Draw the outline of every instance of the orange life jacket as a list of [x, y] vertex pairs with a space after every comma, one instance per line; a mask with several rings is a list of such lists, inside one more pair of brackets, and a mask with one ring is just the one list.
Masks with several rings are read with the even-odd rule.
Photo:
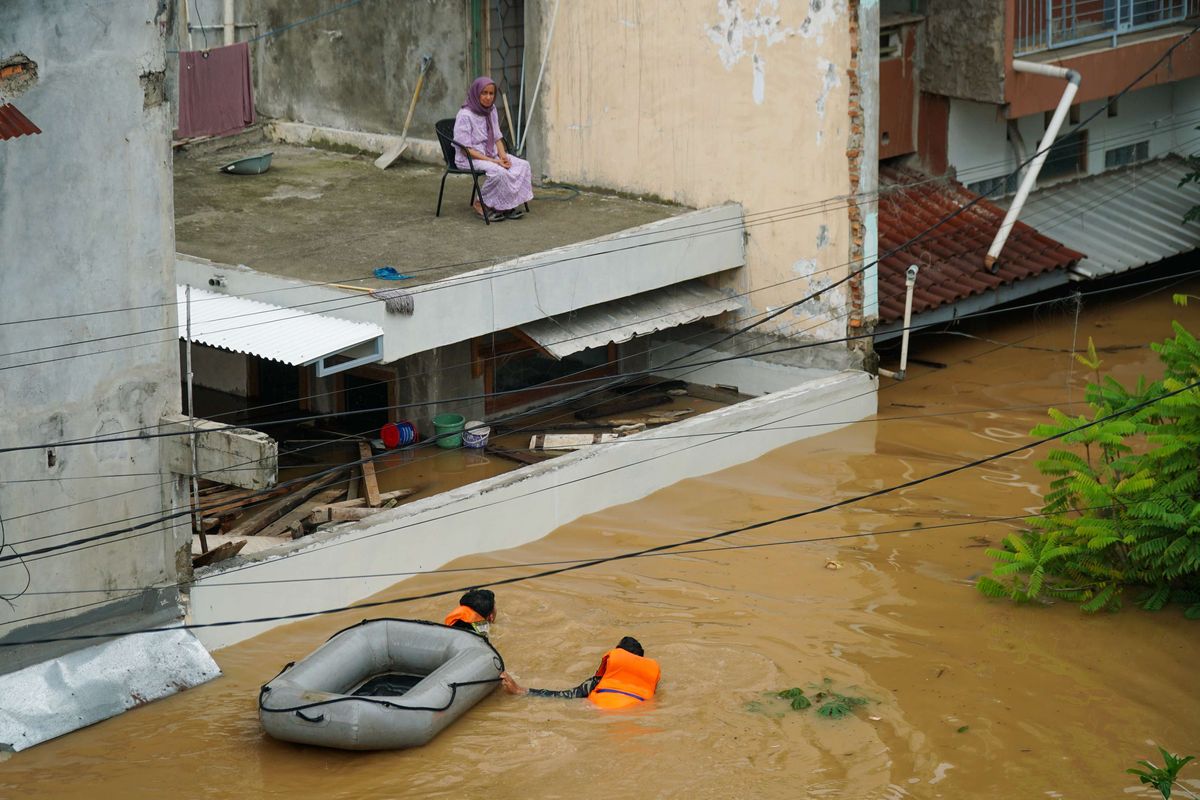
[[635, 655], [618, 647], [605, 654], [601, 667], [602, 676], [600, 681], [587, 698], [594, 704], [603, 709], [618, 709], [646, 701], [653, 697], [660, 677], [659, 663], [651, 659]]
[[483, 622], [484, 618], [474, 610], [464, 605], [461, 605], [456, 608], [445, 618], [444, 623], [447, 626], [453, 626], [455, 622], [461, 621], [473, 626], [477, 623]]

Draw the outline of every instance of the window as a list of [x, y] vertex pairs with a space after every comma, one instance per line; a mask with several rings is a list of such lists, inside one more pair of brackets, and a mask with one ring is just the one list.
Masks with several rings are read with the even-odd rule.
[[967, 188], [976, 194], [994, 199], [1015, 193], [1018, 186], [1018, 175], [1006, 175], [967, 184]]
[[1087, 142], [1086, 131], [1079, 131], [1058, 139], [1051, 147], [1038, 177], [1039, 183], [1072, 176], [1087, 172]]
[[1147, 160], [1149, 156], [1149, 141], [1145, 140], [1140, 142], [1110, 149], [1105, 151], [1105, 168], [1109, 169]]
[[579, 382], [594, 378], [617, 374], [617, 346], [613, 344], [581, 351], [558, 360], [545, 355], [534, 342], [519, 334], [505, 332], [474, 340], [474, 373], [484, 376], [485, 410], [491, 413], [529, 404], [538, 400], [586, 389], [589, 385]]

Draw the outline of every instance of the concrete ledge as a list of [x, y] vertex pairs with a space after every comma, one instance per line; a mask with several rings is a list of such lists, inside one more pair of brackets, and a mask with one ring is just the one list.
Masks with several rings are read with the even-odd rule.
[[[205, 479], [248, 489], [262, 489], [276, 485], [278, 472], [278, 443], [264, 433], [243, 428], [232, 428], [227, 425], [207, 420], [196, 419], [198, 469]], [[160, 438], [163, 467], [175, 473], [189, 476], [192, 472], [190, 436], [172, 435]], [[188, 417], [181, 415], [167, 415], [160, 420], [160, 431], [173, 434], [189, 431]]]
[[[491, 478], [381, 514], [354, 526], [295, 542], [294, 547], [261, 553], [199, 571], [191, 591], [192, 621], [201, 623], [294, 613], [351, 604], [396, 583], [396, 577], [336, 579], [378, 573], [380, 563], [397, 572], [431, 570], [462, 556], [521, 545], [538, 539], [578, 517], [641, 498], [680, 480], [720, 470], [755, 458], [778, 447], [836, 429], [876, 412], [877, 380], [867, 373], [847, 370], [667, 426]], [[220, 648], [250, 637], [280, 623], [260, 623], [200, 630], [199, 635], [209, 648]], [[327, 578], [304, 584], [303, 592], [291, 591], [277, 583], [246, 583], [295, 580], [301, 578]]]
[[[401, 137], [397, 135], [346, 130], [288, 121], [274, 120], [265, 124], [267, 136], [273, 140], [287, 143], [331, 149], [348, 148], [366, 153], [382, 154], [387, 148], [400, 143]], [[442, 166], [444, 162], [439, 143], [435, 140], [417, 138], [409, 135], [408, 146], [403, 159]]]

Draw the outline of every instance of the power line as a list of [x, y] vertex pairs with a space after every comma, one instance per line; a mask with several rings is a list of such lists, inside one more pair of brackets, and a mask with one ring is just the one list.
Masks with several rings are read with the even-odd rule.
[[[1199, 380], [1156, 397], [1113, 412], [1067, 430], [1012, 448], [897, 484], [802, 511], [678, 542], [664, 544], [549, 569], [527, 575], [513, 577], [476, 585], [481, 588], [509, 585], [552, 576], [600, 565], [678, 549], [717, 540], [858, 503], [913, 487], [989, 463], [1043, 445], [1148, 407], [1169, 398], [1200, 387]], [[8, 647], [66, 641], [75, 641], [178, 630], [194, 630], [294, 620], [327, 615], [353, 610], [363, 610], [441, 597], [462, 592], [471, 586], [388, 599], [289, 614], [242, 619], [145, 628], [100, 634], [80, 634], [57, 637], [47, 637], [19, 642], [0, 641], [0, 646]], [[840, 538], [870, 535], [866, 533], [844, 535]]]
[[[745, 216], [738, 224], [746, 228], [759, 224], [773, 224], [785, 221], [790, 221], [809, 214], [799, 214], [791, 213], [792, 209], [817, 209], [813, 213], [825, 213], [847, 207], [851, 204], [850, 197], [867, 198], [872, 193], [860, 193], [856, 195], [839, 196], [809, 203], [758, 212]], [[280, 306], [273, 304], [269, 309], [232, 315], [226, 318], [219, 318], [213, 321], [229, 320], [277, 312], [279, 308], [296, 309], [344, 302], [346, 304], [323, 309], [323, 312], [337, 311], [377, 302], [376, 298], [357, 299], [348, 296], [326, 299], [288, 306]], [[145, 335], [158, 331], [174, 330], [173, 326], [134, 332], [114, 334], [41, 346], [0, 354], [0, 358], [47, 350], [77, 346], [84, 343], [110, 340]], [[175, 336], [172, 340], [159, 340], [131, 345], [125, 348], [114, 348], [75, 354], [68, 356], [0, 367], [1, 370], [51, 363], [62, 360], [101, 354], [174, 341]], [[415, 294], [455, 287], [463, 283], [455, 281], [459, 278], [471, 278], [468, 283], [480, 280], [493, 280], [497, 275], [475, 276], [469, 274], [465, 276], [457, 276], [420, 287], [416, 287], [411, 291]], [[689, 234], [674, 238], [642, 243], [599, 253], [605, 255], [636, 247], [651, 246], [697, 235], [713, 235], [731, 229], [727, 227]], [[309, 283], [298, 286], [264, 290], [238, 295], [247, 298], [255, 294], [274, 293], [295, 289], [329, 285], [362, 278], [352, 277], [336, 281]], [[15, 321], [0, 322], [1, 325], [64, 319], [79, 316], [87, 316], [96, 314], [113, 313], [122, 309], [116, 309], [111, 311], [99, 311]], [[945, 178], [931, 178], [926, 180], [897, 185], [876, 191], [876, 202], [886, 192], [892, 192], [910, 188], [932, 182], [941, 181]], [[483, 264], [491, 262], [485, 258], [478, 261], [411, 269], [407, 270], [413, 274], [475, 263]], [[589, 254], [544, 262], [524, 268], [520, 271], [537, 269], [555, 265], [579, 258], [591, 257]], [[139, 306], [124, 310], [157, 308], [172, 305], [168, 303]], [[655, 232], [635, 232], [624, 239], [655, 235]], [[687, 226], [683, 226], [677, 230], [696, 227], [703, 228], [711, 223], [697, 223]], [[829, 207], [827, 203], [840, 201], [847, 200], [847, 205]], [[255, 324], [272, 324], [271, 320], [260, 323], [223, 329], [221, 330], [235, 330]], [[787, 216], [781, 219], [767, 219], [766, 217], [787, 212]], [[751, 219], [757, 215], [765, 218], [752, 223]], [[832, 271], [844, 265], [837, 265], [827, 271]], [[210, 299], [201, 299], [193, 302], [208, 302]], [[509, 276], [512, 271], [505, 271], [502, 275]], [[1172, 129], [1168, 127], [1159, 129], [1160, 132]], [[1180, 123], [1181, 127], [1191, 123]], [[1139, 137], [1140, 133], [1132, 135]]]
[[[157, 517], [145, 523], [99, 535], [96, 537], [91, 537], [73, 542], [64, 543], [58, 547], [61, 549], [73, 548], [77, 544], [86, 544], [97, 539], [102, 539], [111, 538], [122, 533], [130, 533], [141, 529], [143, 533], [135, 533], [135, 536], [154, 532], [145, 529], [154, 523], [161, 522], [190, 513], [190, 512], [179, 512], [169, 515]], [[978, 312], [969, 316], [976, 317], [987, 316], [993, 314], [1002, 313], [1059, 302], [1056, 298], [1055, 300], [1041, 301], [1003, 309], [994, 309], [987, 311]], [[81, 532], [93, 528], [102, 527], [106, 525], [121, 521], [109, 521], [111, 522], [93, 525], [86, 528], [69, 530], [27, 540], [25, 541], [34, 541], [38, 539], [54, 538], [58, 536]], [[335, 468], [311, 475], [305, 476], [304, 478], [295, 480], [312, 480], [324, 474], [342, 469], [347, 469], [361, 462], [361, 461], [353, 461]], [[1097, 290], [1086, 294], [1090, 295], [1095, 294], [1102, 294], [1114, 291], [1123, 290], [1129, 288], [1129, 286], [1121, 286]], [[1160, 281], [1169, 278], [1173, 279], [1179, 276], [1166, 276], [1168, 277], [1151, 279], [1132, 285], [1143, 285]], [[941, 323], [933, 323], [919, 328], [913, 328], [918, 332], [924, 328], [937, 327]], [[50, 555], [41, 555], [40, 557], [36, 557], [30, 560], [40, 560], [40, 558], [51, 557]], [[117, 541], [125, 541], [132, 537], [125, 537], [127, 538], [116, 540]], [[269, 502], [269, 498], [262, 500], [262, 502]], [[266, 490], [262, 493], [265, 494], [272, 490]], [[568, 398], [569, 402], [575, 398]], [[1011, 346], [1008, 343], [1003, 346]], [[793, 348], [781, 348], [784, 349], [795, 349]], [[280, 484], [286, 486], [288, 483]], [[5, 560], [0, 557], [0, 561]], [[426, 441], [425, 445], [430, 444]], [[969, 317], [963, 317], [964, 320]], [[148, 488], [156, 488], [154, 487], [145, 487]]]
[[[1198, 26], [1177, 42], [1162, 55], [1159, 60], [1144, 73], [1127, 86], [1118, 94], [1110, 98], [1108, 102], [1074, 128], [1072, 132], [1077, 131], [1084, 127], [1102, 111], [1130, 90], [1138, 82], [1171, 54], [1173, 50], [1189, 39], [1200, 27]], [[933, 225], [927, 228], [900, 247], [892, 251], [893, 253], [905, 248], [922, 239], [932, 230], [965, 211], [982, 200], [984, 196], [979, 196]], [[816, 295], [812, 295], [800, 301], [784, 306], [753, 325], [739, 331], [735, 331], [733, 335], [737, 335], [770, 319], [810, 299]], [[829, 286], [823, 288], [815, 294], [823, 293], [845, 282], [872, 265], [863, 264], [859, 269], [852, 271], [845, 277]], [[888, 256], [882, 256], [872, 264], [877, 264], [882, 258]], [[0, 556], [0, 561], [5, 560]], [[659, 370], [664, 369], [660, 365]], [[102, 534], [101, 537], [109, 535]]]

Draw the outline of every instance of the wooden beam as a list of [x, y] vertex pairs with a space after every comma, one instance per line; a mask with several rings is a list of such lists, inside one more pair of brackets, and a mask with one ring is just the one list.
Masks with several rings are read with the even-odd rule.
[[193, 567], [200, 567], [209, 565], [232, 557], [238, 553], [246, 544], [247, 540], [242, 539], [235, 541], [228, 541], [204, 553], [192, 557], [192, 563]]
[[266, 536], [282, 536], [292, 534], [294, 529], [308, 516], [314, 506], [326, 504], [340, 497], [345, 490], [339, 487], [320, 492], [310, 500], [302, 503], [292, 510], [262, 529], [257, 535]]
[[344, 470], [335, 470], [295, 489], [279, 499], [240, 521], [238, 525], [229, 531], [229, 535], [234, 536], [254, 535], [263, 528], [306, 501], [313, 495], [342, 478]]
[[[317, 525], [333, 521], [340, 521], [352, 519], [358, 519], [381, 510], [385, 507], [390, 507], [395, 504], [401, 499], [417, 492], [420, 488], [410, 488], [381, 494], [382, 508], [365, 508], [365, 499], [361, 498], [334, 503], [325, 504], [308, 507], [309, 512], [305, 519], [306, 524]], [[353, 514], [343, 515], [342, 511], [369, 512], [362, 515]]]
[[373, 461], [373, 456], [370, 444], [364, 441], [359, 443], [359, 451], [362, 462], [361, 467], [363, 475], [363, 482], [368, 506], [376, 507], [381, 503], [380, 494]]

